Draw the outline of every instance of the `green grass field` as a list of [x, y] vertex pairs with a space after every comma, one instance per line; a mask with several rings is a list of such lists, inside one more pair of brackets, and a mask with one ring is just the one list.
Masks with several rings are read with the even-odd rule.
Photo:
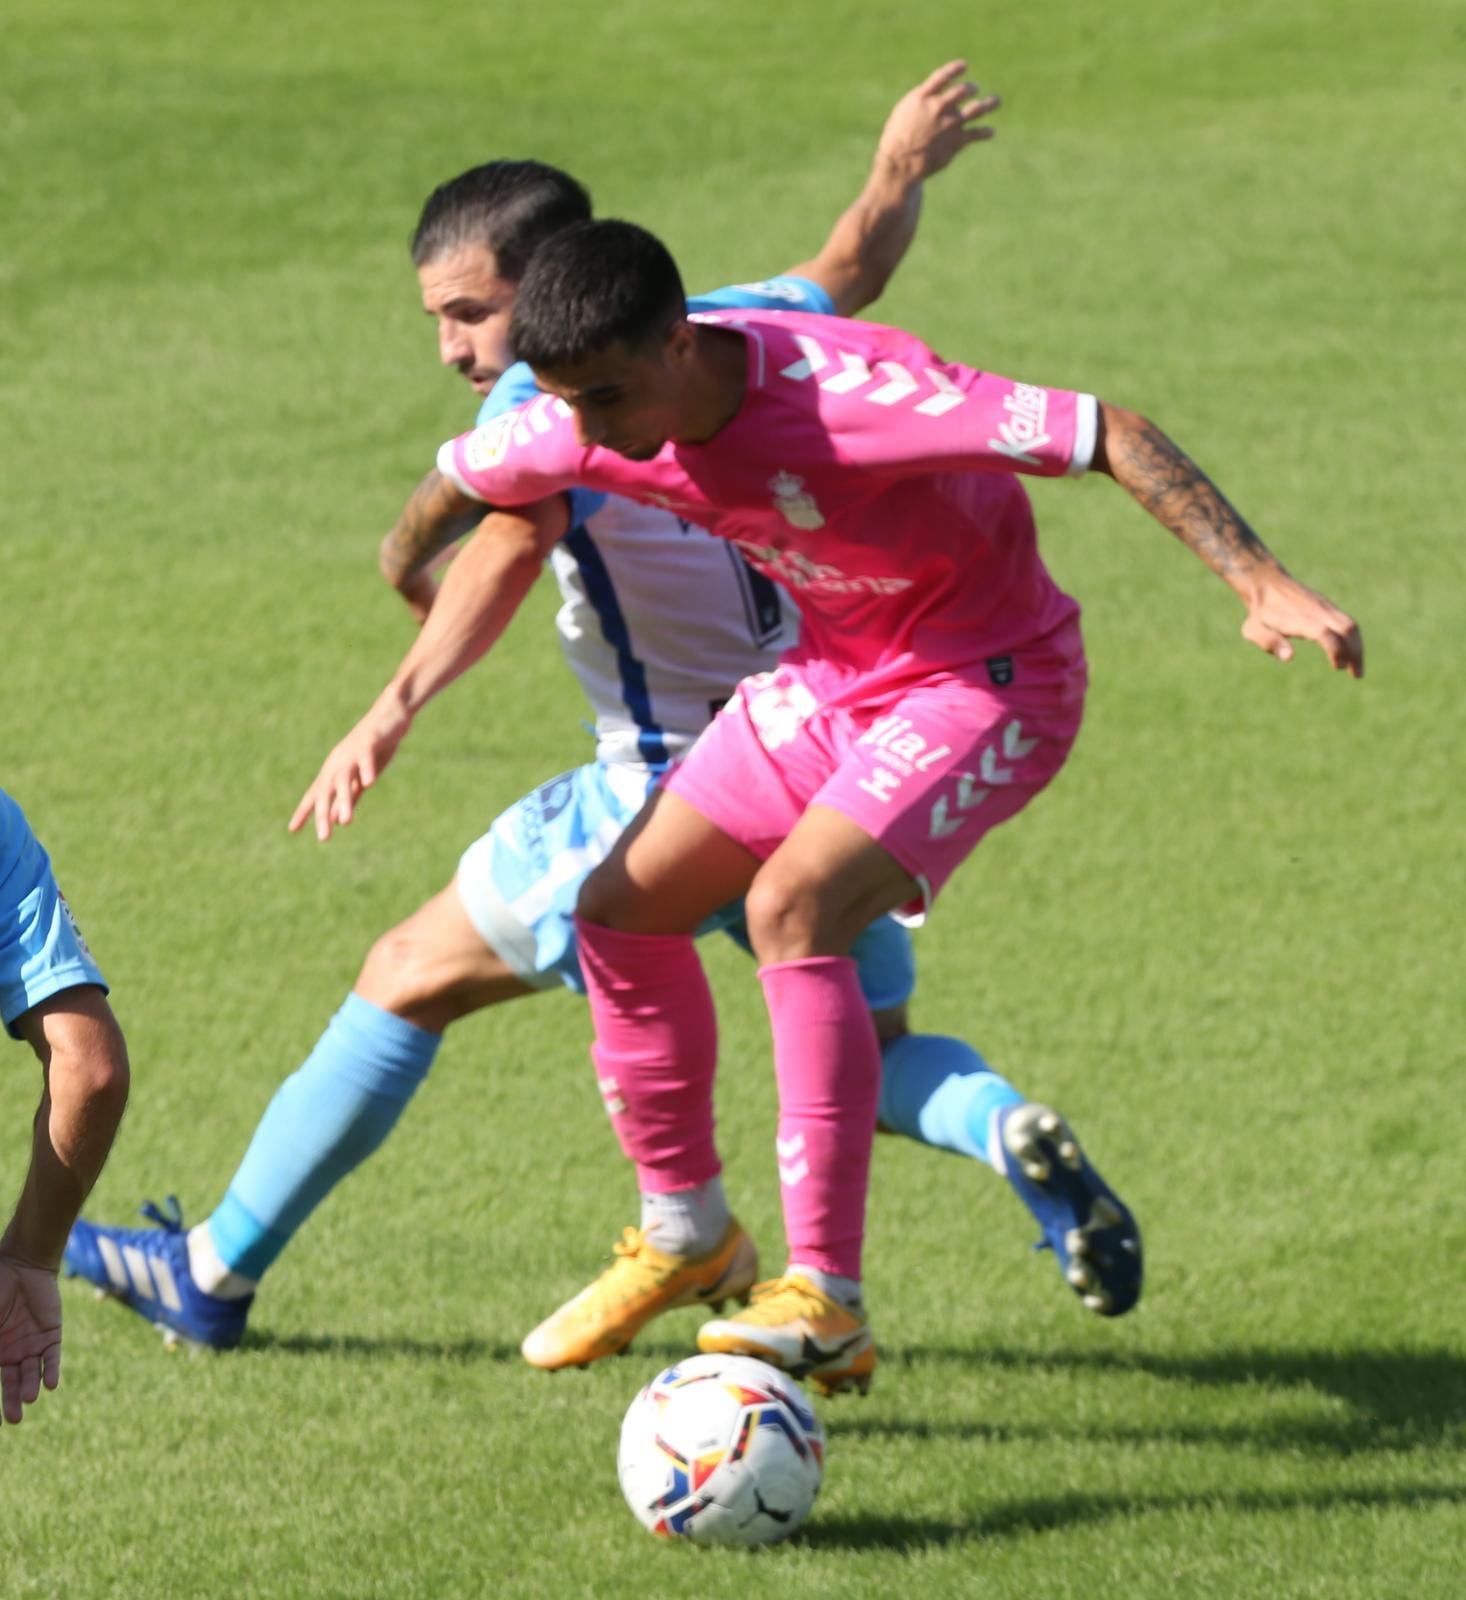
[[[955, 53], [1006, 97], [999, 138], [931, 187], [921, 237], [880, 312], [957, 358], [1142, 407], [1199, 456], [1295, 570], [1362, 618], [1371, 673], [1356, 685], [1304, 657], [1285, 670], [1240, 643], [1232, 597], [1105, 481], [1034, 488], [1050, 564], [1085, 604], [1095, 689], [1085, 736], [1060, 783], [964, 869], [920, 940], [919, 1024], [969, 1036], [1030, 1092], [1061, 1104], [1144, 1222], [1150, 1277], [1139, 1312], [1111, 1326], [1081, 1312], [1003, 1185], [982, 1169], [887, 1139], [877, 1150], [868, 1263], [883, 1364], [869, 1400], [830, 1403], [827, 1487], [802, 1539], [759, 1557], [658, 1547], [630, 1521], [613, 1472], [620, 1412], [655, 1365], [690, 1348], [692, 1313], [659, 1323], [625, 1360], [547, 1378], [519, 1361], [522, 1332], [596, 1269], [635, 1201], [588, 1071], [585, 1009], [566, 996], [506, 1008], [451, 1032], [430, 1082], [384, 1153], [329, 1202], [268, 1279], [239, 1355], [165, 1356], [150, 1329], [69, 1287], [64, 1386], [0, 1439], [0, 1594], [10, 1598], [328, 1597], [922, 1595], [1456, 1600], [1466, 1586], [1466, 1093], [1461, 674], [1466, 660], [1461, 269], [1466, 22], [1447, 0], [1139, 0], [1030, 7], [667, 4], [187, 6], [162, 0], [12, 0], [0, 110], [0, 543], [6, 703], [0, 782], [28, 807], [108, 974], [134, 1056], [133, 1104], [90, 1211], [121, 1222], [144, 1196], [176, 1191], [194, 1218], [217, 1201], [272, 1090], [310, 1048], [374, 937], [451, 877], [459, 850], [523, 789], [587, 755], [543, 584], [497, 656], [428, 711], [354, 827], [324, 849], [284, 831], [294, 800], [408, 645], [411, 623], [375, 574], [375, 542], [472, 399], [436, 362], [404, 244], [427, 189], [490, 154], [539, 155], [583, 176], [600, 208], [660, 229], [699, 287], [766, 274], [810, 255], [859, 181], [888, 103]], [[727, 1039], [719, 1102], [731, 1196], [774, 1263], [779, 1246], [772, 1079], [757, 984], [736, 951], [708, 949]], [[0, 1174], [18, 1188], [37, 1074], [13, 1046], [0, 1092]]]

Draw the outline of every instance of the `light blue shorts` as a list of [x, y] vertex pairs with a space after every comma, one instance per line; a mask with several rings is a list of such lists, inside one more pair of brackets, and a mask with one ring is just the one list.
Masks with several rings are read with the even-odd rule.
[[[609, 852], [658, 781], [643, 769], [591, 763], [550, 780], [503, 812], [460, 859], [455, 883], [466, 913], [485, 940], [526, 985], [549, 989], [561, 984], [584, 993], [575, 945], [573, 915], [581, 883]], [[892, 1009], [908, 1000], [915, 983], [914, 959], [909, 934], [889, 918], [882, 918], [863, 933], [854, 948], [862, 989], [872, 1010]], [[698, 932], [724, 931], [748, 949], [740, 902], [711, 917]]]
[[15, 1020], [44, 1000], [67, 989], [92, 984], [106, 991], [106, 984], [78, 930], [53, 875], [49, 858], [30, 828], [19, 805], [0, 790], [0, 1017], [13, 1037], [19, 1037]]

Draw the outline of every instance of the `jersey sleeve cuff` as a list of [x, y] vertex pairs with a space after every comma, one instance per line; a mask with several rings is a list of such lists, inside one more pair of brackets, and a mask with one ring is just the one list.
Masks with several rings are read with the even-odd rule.
[[1076, 397], [1075, 428], [1073, 445], [1066, 475], [1076, 477], [1083, 475], [1089, 468], [1092, 462], [1097, 437], [1098, 407], [1097, 399], [1093, 394], [1079, 393]]
[[436, 464], [438, 472], [446, 479], [454, 484], [463, 494], [477, 501], [484, 502], [486, 498], [474, 485], [467, 481], [457, 463], [457, 439], [446, 441], [439, 449]]

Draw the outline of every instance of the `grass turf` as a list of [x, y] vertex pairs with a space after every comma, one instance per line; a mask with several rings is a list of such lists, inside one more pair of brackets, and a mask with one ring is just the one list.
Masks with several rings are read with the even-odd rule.
[[[1462, 658], [1460, 181], [1466, 36], [1448, 4], [1069, 4], [974, 17], [968, 9], [634, 4], [469, 12], [314, 0], [283, 10], [19, 0], [7, 16], [7, 104], [0, 112], [4, 625], [8, 700], [5, 784], [29, 808], [112, 980], [137, 1067], [133, 1106], [91, 1209], [120, 1221], [142, 1194], [177, 1190], [195, 1215], [217, 1199], [273, 1086], [308, 1050], [373, 938], [451, 875], [458, 850], [525, 787], [585, 756], [542, 585], [496, 659], [429, 710], [355, 827], [324, 851], [283, 831], [292, 801], [406, 646], [409, 624], [373, 574], [375, 538], [471, 401], [434, 363], [402, 243], [431, 184], [492, 153], [538, 154], [583, 176], [601, 207], [662, 229], [697, 286], [761, 275], [807, 256], [858, 181], [888, 102], [939, 60], [961, 52], [1006, 99], [999, 140], [932, 185], [920, 240], [880, 311], [950, 355], [1143, 407], [1197, 453], [1294, 568], [1362, 616], [1372, 659], [1362, 687], [1250, 653], [1228, 594], [1102, 482], [1034, 488], [1050, 564], [1084, 602], [1095, 684], [1086, 732], [1063, 780], [962, 872], [921, 941], [920, 1025], [971, 1036], [1026, 1089], [1062, 1104], [1145, 1224], [1151, 1277], [1141, 1311], [1112, 1326], [1080, 1313], [1002, 1186], [976, 1167], [883, 1140], [873, 1183], [869, 1285], [885, 1360], [869, 1402], [831, 1404], [828, 1485], [804, 1539], [760, 1559], [656, 1547], [628, 1519], [612, 1471], [619, 1412], [646, 1371], [688, 1347], [692, 1316], [668, 1318], [623, 1362], [546, 1379], [518, 1361], [521, 1332], [590, 1273], [631, 1200], [584, 1062], [584, 1009], [558, 996], [464, 1024], [387, 1151], [326, 1206], [270, 1278], [239, 1357], [164, 1359], [142, 1325], [69, 1289], [65, 1386], [0, 1441], [6, 1596], [733, 1595], [770, 1580], [797, 1593], [992, 1595], [1454, 1597], [1466, 1554], [1463, 1530], [1462, 873], [1458, 685]], [[732, 1194], [772, 1258], [778, 1234], [765, 1028], [744, 958], [710, 949], [728, 1043], [719, 1101]], [[18, 1185], [35, 1077], [12, 1051], [0, 1151]]]

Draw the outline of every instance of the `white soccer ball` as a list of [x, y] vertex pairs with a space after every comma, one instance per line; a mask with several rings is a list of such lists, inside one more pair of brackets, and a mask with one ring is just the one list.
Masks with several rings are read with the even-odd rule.
[[621, 1488], [635, 1516], [654, 1535], [711, 1544], [749, 1546], [777, 1542], [796, 1531], [811, 1510], [822, 1480], [825, 1434], [801, 1388], [789, 1375], [762, 1361], [735, 1355], [702, 1355], [686, 1359], [658, 1373], [634, 1398], [621, 1427], [618, 1466]]

